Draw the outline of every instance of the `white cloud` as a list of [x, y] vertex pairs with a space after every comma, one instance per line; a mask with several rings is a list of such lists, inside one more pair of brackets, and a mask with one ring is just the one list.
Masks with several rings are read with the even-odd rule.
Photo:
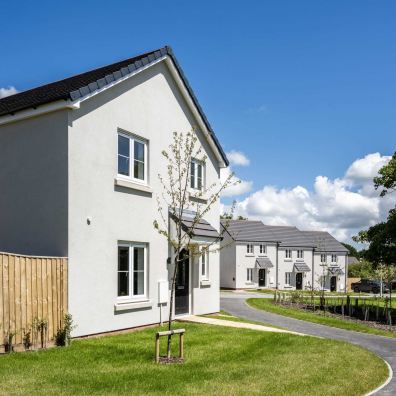
[[247, 158], [245, 154], [239, 151], [232, 150], [232, 151], [226, 153], [227, 157], [229, 160], [231, 165], [238, 166], [247, 166], [250, 164], [250, 160]]
[[379, 192], [374, 190], [372, 179], [377, 173], [379, 169], [389, 161], [390, 157], [382, 156], [375, 152], [353, 162], [342, 178], [330, 179], [325, 176], [317, 176], [314, 181], [312, 191], [302, 186], [297, 186], [290, 189], [284, 189], [273, 186], [265, 186], [237, 203], [236, 214], [246, 216], [252, 219], [261, 219], [265, 224], [280, 225], [294, 225], [301, 229], [324, 230], [328, 231], [341, 241], [350, 241], [351, 236], [355, 235], [358, 231], [385, 219], [390, 208], [395, 206], [395, 197], [390, 195], [383, 198], [379, 198]]
[[0, 99], [5, 97], [13, 95], [19, 92], [17, 90], [15, 87], [11, 86], [7, 87], [9, 88], [0, 88]]
[[[231, 180], [232, 185], [226, 189], [222, 192], [221, 196], [224, 197], [238, 196], [239, 195], [245, 194], [251, 191], [253, 185], [253, 181], [244, 181], [240, 179], [234, 175]], [[221, 170], [221, 182], [224, 183], [232, 172], [231, 168], [229, 167]], [[237, 180], [240, 182], [236, 184]]]

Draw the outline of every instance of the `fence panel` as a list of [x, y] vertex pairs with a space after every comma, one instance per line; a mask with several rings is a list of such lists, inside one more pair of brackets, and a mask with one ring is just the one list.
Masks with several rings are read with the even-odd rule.
[[0, 252], [0, 345], [4, 345], [6, 335], [11, 332], [15, 333], [14, 345], [22, 345], [24, 332], [32, 328], [34, 321], [38, 319], [48, 320], [47, 343], [53, 339], [57, 331], [63, 324], [63, 317], [67, 310], [67, 276], [68, 272], [67, 267], [68, 263], [67, 258], [53, 257], [43, 257], [25, 256]]

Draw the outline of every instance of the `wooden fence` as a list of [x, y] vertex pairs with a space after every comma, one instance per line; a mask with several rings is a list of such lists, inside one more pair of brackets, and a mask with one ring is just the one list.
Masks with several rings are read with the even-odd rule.
[[0, 345], [4, 344], [5, 338], [8, 332], [16, 333], [13, 343], [17, 345], [23, 343], [23, 333], [32, 328], [33, 322], [38, 319], [43, 319], [48, 322], [47, 341], [53, 340], [58, 328], [62, 327], [64, 314], [67, 313], [67, 258], [24, 256], [0, 252]]
[[360, 278], [347, 278], [347, 291], [351, 292], [353, 291], [351, 285], [353, 283], [358, 282], [362, 279]]

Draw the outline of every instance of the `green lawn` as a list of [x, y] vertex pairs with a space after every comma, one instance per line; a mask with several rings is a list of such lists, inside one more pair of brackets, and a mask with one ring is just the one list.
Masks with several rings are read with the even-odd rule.
[[330, 316], [324, 316], [322, 312], [316, 312], [316, 313], [305, 311], [301, 309], [279, 305], [274, 303], [273, 300], [251, 298], [246, 301], [252, 307], [266, 311], [302, 320], [326, 325], [343, 329], [379, 335], [396, 338], [396, 332], [388, 331], [374, 328], [352, 320], [346, 320], [340, 319]]
[[186, 362], [182, 365], [157, 365], [153, 362], [155, 329], [147, 329], [139, 332], [93, 339], [75, 340], [70, 348], [58, 348], [40, 352], [20, 353], [0, 357], [0, 394], [13, 395], [173, 395], [198, 395], [205, 394], [228, 395], [303, 395], [334, 395], [345, 394], [358, 395], [363, 394], [383, 383], [388, 374], [386, 365], [380, 358], [365, 350], [346, 343], [310, 337], [303, 337], [214, 326], [182, 323], [176, 326], [186, 328], [185, 345]]

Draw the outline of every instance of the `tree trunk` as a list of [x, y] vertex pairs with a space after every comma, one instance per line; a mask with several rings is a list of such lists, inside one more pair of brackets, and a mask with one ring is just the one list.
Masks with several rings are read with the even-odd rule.
[[[175, 291], [175, 286], [178, 267], [179, 253], [179, 251], [178, 251], [175, 258], [174, 263], [175, 267], [174, 269], [172, 282], [171, 289], [171, 294], [169, 311], [168, 326], [168, 331], [171, 331], [172, 326], [173, 306], [174, 297]], [[171, 344], [172, 334], [168, 335], [167, 344], [167, 358], [170, 359], [171, 355]]]

